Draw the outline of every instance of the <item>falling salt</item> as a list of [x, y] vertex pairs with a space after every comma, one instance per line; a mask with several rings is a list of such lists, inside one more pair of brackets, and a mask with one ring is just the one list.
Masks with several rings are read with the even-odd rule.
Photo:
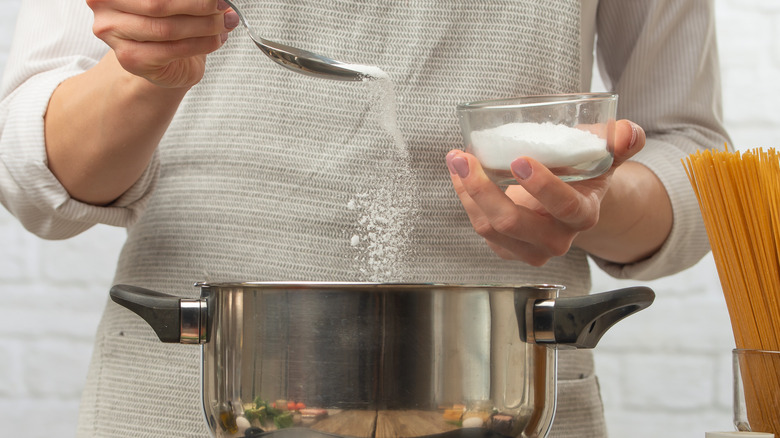
[[404, 160], [401, 164], [406, 166], [404, 170], [408, 170], [408, 149], [402, 133], [398, 127], [397, 120], [397, 102], [393, 83], [385, 76], [386, 78], [376, 77], [370, 81], [373, 86], [374, 100], [380, 104], [377, 112], [380, 125], [386, 132], [392, 136], [396, 150], [400, 158]]
[[588, 131], [547, 122], [549, 123], [511, 123], [488, 129], [472, 132], [471, 139], [474, 154], [486, 168], [509, 170], [511, 162], [519, 156], [527, 156], [535, 159], [550, 168], [570, 166], [596, 161], [608, 155], [606, 140]]
[[365, 191], [354, 195], [347, 204], [347, 209], [358, 212], [357, 227], [350, 240], [350, 245], [358, 252], [355, 257], [357, 273], [362, 281], [382, 282], [403, 281], [407, 276], [411, 249], [410, 244], [413, 222], [419, 209], [418, 200], [406, 142], [397, 124], [397, 104], [394, 87], [387, 74], [377, 67], [359, 66], [365, 73], [365, 81], [369, 85], [371, 108], [376, 113], [378, 125], [391, 137], [394, 147], [388, 150], [384, 162], [378, 165], [372, 186]]

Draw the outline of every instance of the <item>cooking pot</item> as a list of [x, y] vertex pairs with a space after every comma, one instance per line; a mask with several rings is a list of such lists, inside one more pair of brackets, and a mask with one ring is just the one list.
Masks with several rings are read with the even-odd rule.
[[642, 286], [579, 297], [557, 297], [562, 285], [525, 286], [355, 283], [254, 283], [195, 284], [201, 291], [200, 299], [185, 299], [129, 285], [115, 285], [110, 292], [112, 299], [145, 319], [163, 342], [201, 344], [202, 402], [206, 421], [215, 437], [306, 437], [544, 437], [548, 433], [555, 413], [557, 357], [558, 348], [592, 348], [612, 324], [652, 304], [654, 291]]

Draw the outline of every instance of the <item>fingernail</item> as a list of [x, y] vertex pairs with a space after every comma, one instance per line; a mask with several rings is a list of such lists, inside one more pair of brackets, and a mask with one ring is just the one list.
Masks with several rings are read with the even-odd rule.
[[233, 29], [237, 27], [240, 21], [237, 13], [233, 11], [231, 11], [224, 14], [224, 24], [227, 29]]
[[228, 34], [226, 33], [224, 33], [220, 35], [221, 39], [221, 41], [223, 44], [227, 41], [228, 37]]
[[630, 123], [632, 132], [630, 142], [627, 149], [631, 149], [635, 144], [637, 140], [638, 136], [638, 127], [635, 123], [631, 122]]
[[217, 9], [221, 11], [226, 10], [230, 7], [229, 6], [224, 0], [219, 0], [217, 4]]
[[532, 173], [532, 168], [529, 162], [526, 159], [520, 158], [515, 160], [511, 164], [511, 169], [514, 174], [520, 179], [525, 180], [531, 177]]
[[456, 174], [456, 172], [451, 162], [453, 157], [457, 154], [457, 151], [450, 151], [446, 156], [446, 163], [449, 170], [452, 175]]
[[469, 167], [468, 160], [463, 157], [457, 156], [450, 160], [451, 167], [454, 171], [460, 178], [464, 178], [468, 177], [469, 173]]

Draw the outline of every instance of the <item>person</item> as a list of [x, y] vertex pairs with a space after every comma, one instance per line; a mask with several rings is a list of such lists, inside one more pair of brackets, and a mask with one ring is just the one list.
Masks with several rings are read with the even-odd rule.
[[[381, 67], [392, 80], [399, 131], [403, 134], [410, 172], [387, 154], [398, 142], [376, 114], [376, 92], [370, 84], [330, 81], [296, 74], [265, 58], [244, 33], [232, 31], [240, 24], [234, 11], [219, 0], [22, 0], [15, 38], [2, 85], [0, 117], [0, 201], [29, 230], [45, 239], [65, 239], [100, 223], [128, 228], [114, 280], [177, 295], [198, 294], [184, 287], [196, 281], [389, 281], [463, 283], [561, 283], [567, 294], [586, 294], [590, 291], [589, 257], [614, 277], [644, 280], [671, 274], [693, 265], [709, 250], [698, 207], [679, 160], [698, 149], [719, 147], [729, 140], [722, 126], [712, 0], [567, 0], [499, 2], [469, 1], [247, 1], [239, 4], [248, 21], [264, 36], [344, 61]], [[582, 92], [590, 88], [594, 46], [605, 85], [620, 95], [614, 166], [600, 178], [565, 184], [534, 160], [521, 158], [511, 164], [519, 185], [503, 190], [489, 182], [476, 159], [457, 148], [461, 141], [453, 107], [460, 102], [535, 94]], [[84, 392], [77, 436], [208, 436], [199, 405], [197, 349], [161, 344], [143, 320], [107, 300]], [[599, 437], [607, 434], [590, 351], [560, 351], [558, 408], [551, 436]], [[380, 255], [394, 247], [393, 260], [385, 263]], [[403, 226], [394, 228], [386, 213]]]

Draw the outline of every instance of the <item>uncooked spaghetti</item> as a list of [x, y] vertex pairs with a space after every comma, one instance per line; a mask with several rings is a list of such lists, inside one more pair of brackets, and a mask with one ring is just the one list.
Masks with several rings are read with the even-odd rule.
[[[747, 152], [705, 151], [690, 155], [684, 162], [687, 174], [697, 197], [728, 309], [737, 348], [780, 351], [780, 156], [774, 149], [764, 150], [756, 149]], [[749, 421], [754, 431], [771, 432], [780, 437], [780, 420], [773, 407], [775, 403], [772, 389], [778, 387], [780, 371], [772, 362], [759, 362], [749, 364], [741, 369]]]

